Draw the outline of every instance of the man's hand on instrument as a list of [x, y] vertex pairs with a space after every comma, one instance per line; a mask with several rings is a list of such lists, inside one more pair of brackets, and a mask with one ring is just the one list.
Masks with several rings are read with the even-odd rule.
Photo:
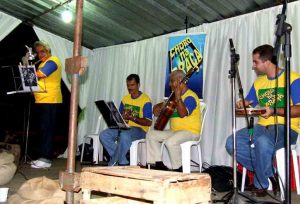
[[157, 103], [159, 104], [154, 105], [153, 110], [153, 114], [156, 116], [158, 116], [162, 110], [164, 106], [164, 102], [160, 102], [162, 103]]
[[260, 116], [266, 119], [273, 115], [274, 113], [274, 109], [270, 107], [265, 107], [266, 112]]
[[180, 85], [180, 81], [176, 81], [175, 83], [174, 81], [174, 90], [173, 90], [175, 95], [175, 99], [178, 100], [182, 99], [181, 98], [181, 92]]
[[129, 111], [125, 109], [122, 111], [122, 117], [124, 118], [125, 122], [129, 123], [128, 122], [130, 119], [130, 115], [131, 117], [130, 111]]
[[[241, 108], [243, 108], [243, 100], [240, 100], [236, 102], [236, 107], [240, 109]], [[253, 103], [253, 100], [249, 101], [245, 100], [245, 106], [247, 107]]]

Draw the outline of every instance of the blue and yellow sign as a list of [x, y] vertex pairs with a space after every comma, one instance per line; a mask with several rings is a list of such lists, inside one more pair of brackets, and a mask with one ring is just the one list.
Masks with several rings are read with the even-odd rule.
[[173, 36], [169, 38], [168, 55], [168, 60], [166, 72], [165, 92], [165, 96], [168, 97], [171, 91], [169, 85], [169, 76], [172, 71], [177, 70], [183, 70], [184, 73], [186, 73], [192, 68], [199, 68], [199, 70], [195, 73], [193, 75], [187, 83], [190, 89], [197, 93], [199, 98], [203, 98], [202, 87], [203, 89], [203, 68], [202, 64], [205, 44], [206, 34], [188, 34], [184, 35], [178, 36]]

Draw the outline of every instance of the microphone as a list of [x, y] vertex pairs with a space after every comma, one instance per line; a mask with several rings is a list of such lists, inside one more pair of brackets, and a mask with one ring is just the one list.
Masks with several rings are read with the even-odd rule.
[[30, 61], [35, 59], [36, 53], [35, 55], [32, 51], [32, 48], [27, 46], [27, 45], [24, 46], [27, 48], [28, 52], [27, 51], [26, 55], [28, 59], [29, 61], [30, 59]]
[[230, 45], [230, 50], [231, 52], [235, 52], [235, 50], [232, 39], [231, 38], [229, 39]]
[[230, 45], [231, 59], [231, 65], [234, 66], [235, 66], [235, 65], [239, 60], [240, 59], [239, 54], [236, 54], [233, 42], [233, 41], [230, 37], [229, 41]]

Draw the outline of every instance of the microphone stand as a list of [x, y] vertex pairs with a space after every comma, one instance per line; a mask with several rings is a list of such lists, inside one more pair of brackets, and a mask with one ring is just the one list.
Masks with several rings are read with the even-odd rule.
[[[285, 22], [286, 16], [287, 0], [285, 0], [282, 9], [282, 13], [277, 15], [277, 19], [276, 23], [277, 27], [276, 33], [276, 39], [274, 49], [273, 57], [277, 60], [280, 50], [280, 42], [283, 35], [285, 40], [283, 47], [284, 56], [285, 60], [285, 87], [285, 142], [285, 184], [285, 197], [284, 203], [291, 203], [290, 176], [290, 125], [291, 121], [290, 116], [290, 69], [291, 47], [291, 37], [290, 35], [292, 30], [292, 26]], [[276, 108], [276, 103], [275, 106]]]
[[[235, 49], [233, 45], [232, 39], [229, 39], [230, 44], [231, 58], [231, 68], [229, 71], [229, 76], [231, 83], [232, 115], [233, 148], [233, 190], [226, 194], [220, 199], [222, 200], [215, 200], [212, 202], [220, 202], [229, 203], [230, 201], [235, 204], [240, 202], [239, 201], [238, 197], [239, 195], [247, 199], [251, 203], [257, 203], [259, 202], [255, 199], [246, 194], [239, 191], [237, 187], [237, 171], [236, 150], [236, 110], [235, 112], [236, 107], [235, 102], [236, 104], [236, 92], [235, 79], [237, 75], [239, 87], [239, 94], [241, 95], [246, 115], [247, 126], [249, 130], [249, 134], [253, 132], [253, 117], [251, 120], [252, 126], [250, 123], [248, 117], [247, 110], [246, 112], [245, 100], [243, 94], [243, 89], [241, 85], [241, 83], [240, 76], [238, 71], [237, 64], [240, 58], [239, 59], [239, 54], [236, 54]], [[252, 140], [252, 136], [251, 135], [250, 140]]]

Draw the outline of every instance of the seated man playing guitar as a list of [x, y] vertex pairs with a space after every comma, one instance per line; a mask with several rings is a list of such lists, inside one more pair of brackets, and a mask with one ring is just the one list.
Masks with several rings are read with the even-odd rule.
[[[162, 164], [161, 151], [161, 142], [165, 141], [165, 144], [167, 148], [169, 153], [172, 166], [172, 169], [180, 169], [182, 165], [181, 156], [181, 151], [180, 144], [186, 142], [186, 141], [197, 140], [200, 135], [201, 121], [201, 112], [199, 99], [197, 95], [191, 90], [190, 90], [186, 84], [182, 82], [184, 78], [184, 74], [182, 70], [177, 70], [172, 72], [170, 76], [170, 80], [169, 84], [173, 92], [173, 96], [175, 104], [175, 109], [171, 117], [170, 122], [171, 130], [153, 130], [148, 132], [146, 136], [147, 154], [147, 163], [151, 165], [156, 165], [156, 168]], [[164, 103], [159, 103], [154, 106], [153, 111], [154, 115], [157, 116], [161, 114], [166, 108]]]
[[[122, 114], [124, 119], [128, 124], [131, 128], [127, 130], [121, 130], [118, 144], [116, 144], [118, 133], [118, 129], [107, 129], [103, 130], [100, 134], [100, 141], [104, 147], [107, 151], [111, 158], [108, 164], [110, 167], [116, 164], [123, 165], [128, 165], [129, 163], [126, 157], [126, 154], [130, 148], [132, 142], [136, 140], [145, 138], [146, 133], [151, 125], [152, 123], [152, 104], [150, 98], [146, 94], [139, 91], [140, 83], [140, 77], [136, 74], [131, 74], [126, 78], [127, 87], [129, 94], [123, 97], [119, 109]], [[119, 145], [119, 148], [116, 146]], [[115, 151], [118, 150], [118, 152]]]

